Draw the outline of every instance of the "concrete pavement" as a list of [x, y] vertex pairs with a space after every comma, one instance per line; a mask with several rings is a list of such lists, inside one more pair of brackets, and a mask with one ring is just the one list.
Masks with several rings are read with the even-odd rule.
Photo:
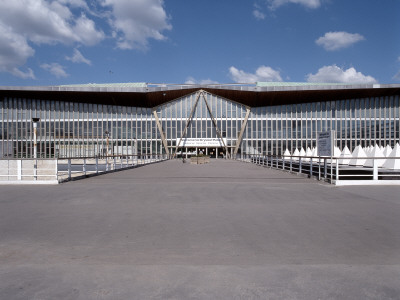
[[400, 299], [400, 187], [393, 186], [357, 187], [337, 187], [282, 172], [235, 161], [213, 160], [208, 165], [191, 165], [175, 160], [53, 186], [0, 186], [0, 299]]

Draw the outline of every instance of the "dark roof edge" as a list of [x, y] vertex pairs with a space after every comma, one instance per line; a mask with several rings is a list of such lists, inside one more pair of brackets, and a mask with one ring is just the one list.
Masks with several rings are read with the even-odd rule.
[[190, 94], [202, 89], [210, 93], [251, 107], [291, 104], [360, 98], [377, 97], [400, 95], [400, 85], [395, 86], [375, 88], [345, 89], [300, 90], [272, 91], [261, 91], [215, 88], [201, 88], [173, 89], [156, 91], [136, 92], [79, 91], [36, 90], [22, 89], [15, 90], [11, 89], [0, 89], [0, 99], [4, 99], [4, 97], [32, 99], [53, 100], [75, 102], [144, 107], [150, 108], [155, 107]]

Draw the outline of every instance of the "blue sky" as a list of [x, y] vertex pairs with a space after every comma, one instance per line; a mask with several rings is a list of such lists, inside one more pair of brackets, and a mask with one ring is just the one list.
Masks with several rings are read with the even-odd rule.
[[164, 0], [0, 0], [0, 85], [47, 85], [126, 82], [175, 83], [252, 83], [258, 81], [329, 82], [360, 83], [400, 83], [400, 0]]

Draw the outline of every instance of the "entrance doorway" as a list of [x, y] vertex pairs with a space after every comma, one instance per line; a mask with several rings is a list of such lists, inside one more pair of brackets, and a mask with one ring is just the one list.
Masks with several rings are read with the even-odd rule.
[[226, 156], [226, 150], [222, 147], [219, 147], [215, 148], [209, 148], [209, 156], [212, 158], [225, 158]]
[[225, 158], [226, 156], [226, 152], [225, 148], [221, 147], [183, 147], [179, 147], [177, 153], [177, 158], [190, 158], [191, 156], [204, 154], [202, 155], [206, 155], [211, 157], [209, 158]]

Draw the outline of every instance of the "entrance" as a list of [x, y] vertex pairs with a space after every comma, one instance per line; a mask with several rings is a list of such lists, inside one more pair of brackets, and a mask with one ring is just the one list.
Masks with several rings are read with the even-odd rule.
[[209, 148], [209, 156], [212, 158], [225, 158], [226, 156], [226, 150], [222, 147], [219, 147], [215, 148]]
[[209, 158], [225, 158], [226, 156], [226, 152], [225, 148], [221, 147], [180, 147], [177, 152], [177, 158], [190, 158], [191, 156], [204, 154], [202, 155], [206, 155], [211, 157]]

